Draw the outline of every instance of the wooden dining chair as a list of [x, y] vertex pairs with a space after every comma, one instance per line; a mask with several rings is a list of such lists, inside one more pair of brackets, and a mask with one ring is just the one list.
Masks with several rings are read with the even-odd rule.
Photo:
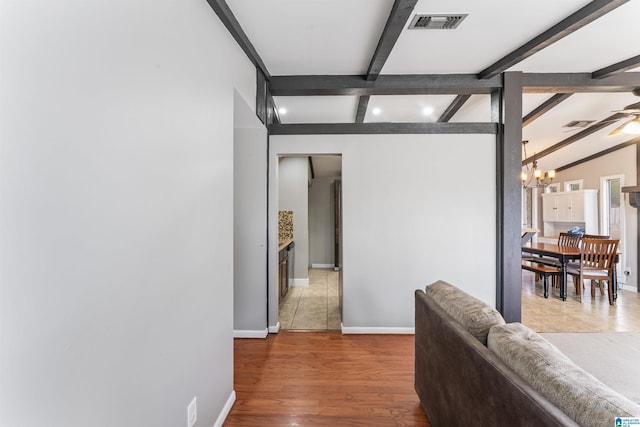
[[[574, 247], [578, 247], [583, 236], [582, 234], [576, 233], [569, 233], [563, 232], [559, 235], [557, 243], [559, 246]], [[557, 267], [560, 267], [560, 262], [556, 259], [549, 259], [550, 262], [542, 261], [543, 263]], [[552, 285], [554, 288], [558, 288], [560, 283], [558, 276], [552, 276]]]
[[583, 236], [582, 234], [560, 233], [558, 240], [558, 246], [578, 247]]
[[[610, 239], [610, 236], [606, 235], [585, 234], [581, 237], [584, 239], [586, 238], [591, 239]], [[575, 267], [576, 269], [580, 267], [579, 266], [580, 260], [572, 261], [569, 261], [568, 266], [570, 268]], [[574, 285], [579, 293], [578, 285], [579, 279], [578, 276], [573, 276]], [[602, 284], [595, 282], [597, 283], [592, 283], [592, 287], [596, 286], [600, 288], [602, 295], [603, 293]]]
[[579, 278], [579, 282], [576, 290], [582, 302], [584, 291], [584, 280], [591, 280], [591, 296], [595, 298], [595, 286], [598, 282], [602, 296], [604, 292], [603, 286], [605, 281], [608, 283], [608, 296], [610, 305], [614, 305], [613, 294], [613, 287], [615, 284], [613, 281], [615, 264], [615, 260], [619, 243], [617, 239], [598, 239], [582, 239], [580, 246], [580, 263], [577, 270], [572, 267], [568, 268], [568, 273]]

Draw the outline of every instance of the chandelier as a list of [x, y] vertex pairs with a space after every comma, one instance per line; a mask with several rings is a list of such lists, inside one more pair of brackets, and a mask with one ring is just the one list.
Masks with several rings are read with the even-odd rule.
[[[542, 172], [538, 167], [534, 152], [532, 163], [525, 166], [525, 170], [523, 170], [520, 177], [522, 182], [523, 188], [545, 188], [550, 184], [551, 184], [555, 176], [555, 170], [550, 170], [546, 172]], [[527, 140], [522, 141], [524, 154], [524, 158], [527, 159], [526, 149], [526, 145], [529, 141]]]

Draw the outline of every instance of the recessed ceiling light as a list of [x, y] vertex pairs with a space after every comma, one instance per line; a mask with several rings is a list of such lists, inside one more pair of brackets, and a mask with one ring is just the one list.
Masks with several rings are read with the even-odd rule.
[[423, 115], [428, 116], [432, 115], [434, 112], [434, 108], [430, 106], [426, 106], [428, 107], [424, 107], [422, 111]]
[[280, 113], [278, 114], [285, 115], [287, 113], [287, 109], [283, 107], [281, 107], [282, 108], [279, 108], [278, 112]]
[[376, 116], [380, 115], [381, 111], [381, 109], [376, 107], [377, 108], [373, 108], [372, 113], [372, 114]]

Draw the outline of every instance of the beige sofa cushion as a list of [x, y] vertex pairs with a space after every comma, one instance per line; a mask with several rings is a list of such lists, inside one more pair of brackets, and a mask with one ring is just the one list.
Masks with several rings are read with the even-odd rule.
[[[512, 323], [493, 327], [488, 334], [488, 346], [498, 357], [536, 390], [582, 426], [589, 427], [613, 426], [615, 417], [640, 417], [640, 406], [616, 392], [576, 365], [555, 347], [536, 333], [520, 323]], [[604, 358], [601, 363], [607, 363]]]
[[450, 315], [477, 339], [485, 345], [487, 344], [487, 334], [492, 326], [504, 324], [505, 322], [502, 316], [496, 309], [481, 301], [469, 295], [455, 286], [443, 281], [438, 281], [426, 286], [425, 293], [435, 301], [442, 309]]

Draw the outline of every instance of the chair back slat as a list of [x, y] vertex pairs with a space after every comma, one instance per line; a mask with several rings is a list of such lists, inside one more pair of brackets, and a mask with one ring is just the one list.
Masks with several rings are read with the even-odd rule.
[[560, 233], [558, 240], [558, 245], [568, 247], [578, 247], [582, 238], [582, 234], [564, 233]]
[[598, 238], [594, 239], [583, 239], [580, 246], [581, 250], [581, 268], [587, 270], [607, 270], [613, 267], [617, 251], [619, 240], [609, 239], [603, 239]]
[[594, 297], [596, 282], [602, 293], [604, 292], [604, 281], [608, 282], [608, 296], [610, 305], [614, 305], [615, 301], [613, 289], [617, 286], [615, 282], [615, 259], [616, 259], [619, 240], [615, 239], [589, 238], [583, 238], [580, 247], [580, 263], [578, 291], [582, 300], [584, 280], [591, 280], [591, 287], [592, 297]]

